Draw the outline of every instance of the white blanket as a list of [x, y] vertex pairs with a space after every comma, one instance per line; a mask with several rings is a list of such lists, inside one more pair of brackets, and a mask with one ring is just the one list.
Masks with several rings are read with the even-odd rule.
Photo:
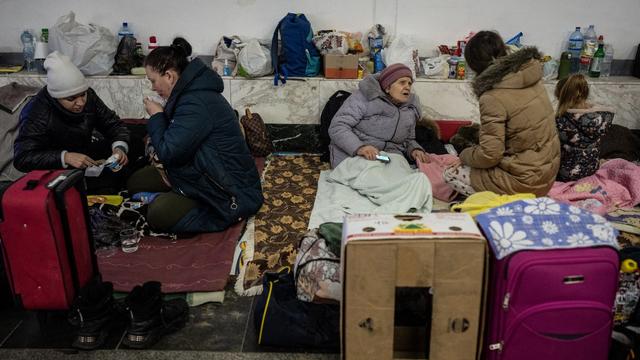
[[334, 170], [321, 172], [319, 180], [317, 193], [308, 228], [316, 228], [324, 222], [342, 222], [345, 215], [355, 213], [405, 213], [412, 208], [421, 213], [429, 213], [432, 209], [432, 195], [431, 186], [427, 177], [417, 170], [411, 168], [403, 156], [394, 154], [387, 154], [392, 160], [387, 164], [377, 161], [370, 161], [360, 157], [353, 157], [345, 160]]

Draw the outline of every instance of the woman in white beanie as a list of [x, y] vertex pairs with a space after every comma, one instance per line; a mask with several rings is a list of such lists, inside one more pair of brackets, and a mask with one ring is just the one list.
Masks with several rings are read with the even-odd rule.
[[[96, 159], [108, 157], [112, 154], [117, 154], [119, 164], [125, 166], [128, 162], [127, 154], [128, 150], [129, 132], [114, 111], [108, 108], [88, 85], [83, 75], [68, 57], [56, 51], [48, 55], [43, 65], [47, 71], [47, 86], [38, 93], [22, 111], [19, 134], [14, 144], [14, 166], [19, 170], [25, 172], [38, 169], [85, 168], [96, 164]], [[95, 129], [111, 142], [110, 148], [96, 149], [96, 143], [92, 143], [92, 134]]]

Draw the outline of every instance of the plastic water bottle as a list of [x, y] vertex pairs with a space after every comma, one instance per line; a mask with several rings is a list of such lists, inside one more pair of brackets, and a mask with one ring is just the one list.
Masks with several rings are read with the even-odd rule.
[[232, 74], [231, 68], [229, 64], [228, 59], [225, 59], [224, 61], [223, 72], [223, 76], [231, 76]]
[[579, 71], [580, 54], [582, 50], [584, 39], [583, 35], [581, 32], [580, 27], [576, 27], [574, 32], [570, 35], [568, 47], [568, 50], [571, 54], [571, 67], [570, 72], [575, 73]]
[[120, 28], [118, 33], [119, 41], [120, 41], [126, 36], [133, 36], [133, 32], [130, 29], [127, 22], [123, 22], [121, 28]]
[[598, 44], [598, 39], [593, 25], [589, 25], [589, 26], [583, 38], [584, 40], [583, 48], [585, 53], [589, 56], [592, 57], [597, 50]]
[[23, 46], [24, 69], [27, 71], [33, 71], [34, 59], [35, 48], [34, 41], [34, 36], [26, 29], [21, 35], [21, 39]]
[[571, 72], [571, 64], [572, 56], [570, 52], [568, 51], [564, 51], [566, 52], [562, 52], [558, 69], [558, 75], [557, 80], [561, 80], [569, 76]]
[[580, 73], [584, 74], [588, 74], [591, 67], [591, 61], [596, 51], [598, 46], [596, 33], [593, 25], [589, 25], [589, 27], [584, 36], [583, 39], [584, 40], [583, 47], [580, 57]]
[[44, 68], [44, 61], [49, 52], [48, 49], [48, 28], [42, 28], [41, 33], [40, 39], [35, 44], [34, 62], [36, 70], [41, 74], [46, 74], [46, 70]]
[[605, 55], [603, 61], [601, 65], [601, 77], [606, 77], [610, 76], [611, 72], [611, 65], [613, 60], [614, 54], [614, 50], [611, 44], [606, 44], [604, 45], [605, 51]]
[[374, 73], [378, 73], [385, 69], [385, 65], [382, 58], [382, 50], [377, 50], [374, 55]]

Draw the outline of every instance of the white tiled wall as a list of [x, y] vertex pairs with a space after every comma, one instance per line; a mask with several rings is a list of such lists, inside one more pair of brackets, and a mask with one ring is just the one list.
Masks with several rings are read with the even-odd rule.
[[[291, 79], [283, 86], [274, 86], [272, 77], [249, 80], [224, 77], [225, 89], [223, 94], [233, 107], [242, 112], [246, 106], [259, 113], [267, 123], [278, 124], [318, 124], [323, 106], [331, 95], [338, 90], [354, 91], [357, 87], [358, 80], [332, 80], [320, 78]], [[461, 119], [480, 120], [477, 101], [467, 81], [418, 79], [414, 85], [414, 91], [420, 98], [425, 116], [434, 119]], [[634, 129], [640, 129], [640, 80], [632, 77], [613, 77], [601, 79], [590, 80], [592, 102], [612, 107], [616, 110], [615, 123]], [[151, 92], [149, 83], [144, 77], [126, 76], [89, 77], [90, 84], [106, 104], [114, 109], [121, 117], [136, 118], [144, 117], [143, 96]], [[38, 86], [44, 86], [44, 77], [37, 75], [0, 75], [0, 87], [13, 81]], [[545, 85], [552, 101], [555, 81], [549, 81]]]

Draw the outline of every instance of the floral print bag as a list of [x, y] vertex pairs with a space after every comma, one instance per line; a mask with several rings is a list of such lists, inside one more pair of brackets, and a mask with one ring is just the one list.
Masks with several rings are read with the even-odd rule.
[[572, 248], [600, 246], [610, 246], [617, 249], [618, 245], [616, 240], [618, 232], [604, 217], [568, 204], [559, 203], [549, 197], [522, 200], [506, 204], [476, 216], [476, 220], [486, 236], [495, 256], [499, 260], [515, 252], [522, 250]]
[[301, 240], [294, 266], [294, 275], [296, 286], [297, 298], [302, 301], [324, 303], [334, 301], [340, 301], [342, 289], [340, 281], [340, 260], [336, 255], [332, 253], [324, 238], [320, 235], [318, 229], [312, 229], [307, 232]]

